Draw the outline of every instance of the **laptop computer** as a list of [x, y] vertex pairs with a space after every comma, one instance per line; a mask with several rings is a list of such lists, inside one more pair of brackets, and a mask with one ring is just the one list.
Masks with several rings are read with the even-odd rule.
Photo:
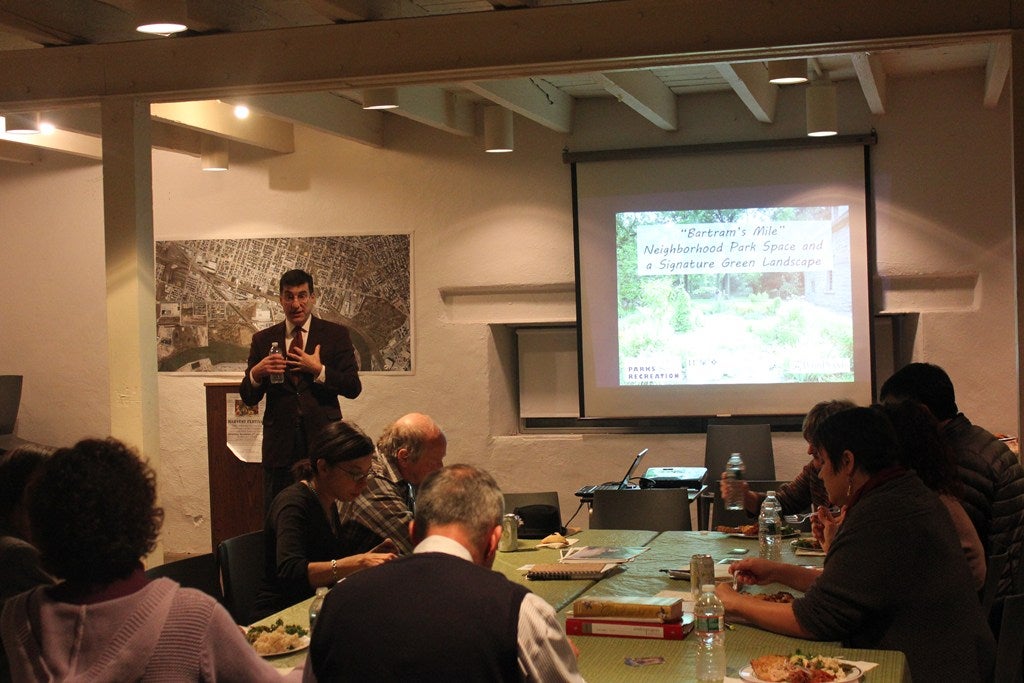
[[634, 472], [642, 459], [649, 450], [645, 447], [637, 454], [621, 480], [617, 482], [610, 482], [602, 484], [583, 486], [575, 492], [575, 495], [585, 500], [589, 500], [593, 498], [593, 494], [595, 490], [621, 490], [633, 488], [640, 488], [636, 485], [630, 484], [630, 480]]
[[679, 488], [700, 489], [707, 474], [707, 467], [650, 467], [642, 477], [651, 481], [654, 488]]

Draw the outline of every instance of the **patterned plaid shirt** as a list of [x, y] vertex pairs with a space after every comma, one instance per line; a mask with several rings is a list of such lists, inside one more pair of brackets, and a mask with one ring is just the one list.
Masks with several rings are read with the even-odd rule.
[[375, 453], [371, 467], [374, 475], [368, 482], [366, 490], [354, 501], [339, 504], [340, 536], [361, 552], [365, 552], [389, 537], [398, 548], [401, 555], [411, 553], [413, 547], [408, 531], [409, 522], [413, 519], [414, 501], [412, 486], [401, 477], [395, 464], [379, 453]]

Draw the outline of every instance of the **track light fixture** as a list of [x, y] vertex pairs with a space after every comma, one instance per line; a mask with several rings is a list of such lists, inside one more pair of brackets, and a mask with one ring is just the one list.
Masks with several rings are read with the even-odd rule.
[[134, 0], [134, 5], [137, 24], [136, 31], [144, 33], [166, 36], [187, 30], [187, 6], [185, 0]]
[[207, 136], [202, 139], [201, 150], [202, 171], [224, 171], [228, 170], [229, 164], [229, 149], [228, 140], [223, 138], [211, 136]]
[[489, 105], [484, 107], [484, 135], [485, 151], [492, 153], [512, 152], [514, 150], [513, 117], [512, 111], [496, 105]]
[[363, 109], [374, 110], [394, 109], [399, 107], [397, 93], [397, 89], [393, 87], [376, 88], [366, 89], [362, 91], [363, 105]]
[[806, 60], [802, 59], [787, 59], [783, 60], [775, 60], [767, 62], [767, 66], [769, 81], [774, 84], [783, 85], [804, 83], [808, 81], [808, 66]]
[[822, 137], [836, 135], [838, 131], [838, 119], [836, 93], [836, 87], [826, 76], [809, 84], [805, 93], [807, 134], [813, 137]]

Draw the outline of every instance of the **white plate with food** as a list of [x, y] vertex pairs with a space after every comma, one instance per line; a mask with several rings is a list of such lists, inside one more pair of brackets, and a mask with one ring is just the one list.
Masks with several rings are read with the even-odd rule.
[[[750, 683], [774, 683], [785, 681], [805, 680], [809, 682], [853, 683], [860, 680], [863, 674], [859, 668], [832, 657], [820, 656], [804, 656], [799, 654], [789, 657], [778, 655], [768, 655], [756, 658], [751, 663], [739, 670], [739, 678]], [[793, 677], [794, 672], [804, 672], [807, 678]]]
[[270, 651], [263, 652], [257, 651], [260, 656], [265, 657], [270, 657], [290, 654], [304, 650], [308, 648], [310, 644], [310, 640], [309, 636], [299, 636], [297, 641], [292, 647], [284, 646], [284, 649], [274, 649]]
[[260, 656], [265, 657], [271, 657], [289, 654], [307, 649], [310, 644], [310, 640], [307, 629], [296, 624], [285, 624], [279, 618], [276, 623], [267, 626], [261, 625], [254, 626], [246, 630], [246, 638]]
[[826, 552], [822, 548], [818, 540], [814, 538], [799, 538], [792, 541], [791, 544], [796, 555], [803, 556], [825, 556]]

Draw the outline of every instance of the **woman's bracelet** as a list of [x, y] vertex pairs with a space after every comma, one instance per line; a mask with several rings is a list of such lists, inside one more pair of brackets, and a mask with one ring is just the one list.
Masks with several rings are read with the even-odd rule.
[[331, 570], [333, 579], [337, 582], [339, 579], [337, 571], [337, 559], [332, 559], [330, 564], [331, 566]]

